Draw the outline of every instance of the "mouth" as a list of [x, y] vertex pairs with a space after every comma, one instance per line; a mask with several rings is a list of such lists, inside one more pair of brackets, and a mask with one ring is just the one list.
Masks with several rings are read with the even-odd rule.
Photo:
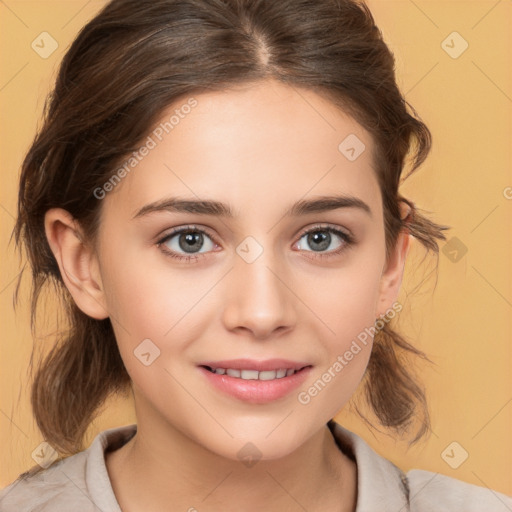
[[240, 368], [226, 368], [202, 364], [197, 367], [205, 380], [205, 385], [224, 396], [226, 395], [249, 404], [264, 404], [281, 399], [288, 399], [294, 390], [305, 383], [312, 369], [313, 365], [299, 365], [295, 368], [285, 367], [281, 368], [260, 370]]
[[258, 380], [265, 381], [285, 378], [300, 372], [306, 368], [312, 366], [310, 365], [303, 366], [297, 369], [293, 368], [282, 368], [274, 370], [266, 370], [262, 371], [246, 369], [214, 367], [205, 365], [199, 365], [212, 373], [219, 375], [226, 375], [233, 378], [245, 380]]

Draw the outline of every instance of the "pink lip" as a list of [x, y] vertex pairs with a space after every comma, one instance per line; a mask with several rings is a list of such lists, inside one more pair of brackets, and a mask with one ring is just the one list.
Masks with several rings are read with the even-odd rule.
[[310, 366], [310, 363], [306, 362], [300, 362], [277, 358], [259, 361], [245, 358], [216, 361], [207, 361], [198, 363], [198, 366], [207, 366], [211, 368], [240, 369], [263, 371], [266, 371], [282, 369], [291, 369], [299, 370], [306, 366]]
[[[265, 381], [259, 380], [246, 380], [229, 376], [213, 373], [209, 370], [203, 367], [199, 367], [199, 369], [208, 381], [217, 389], [240, 400], [254, 404], [261, 404], [276, 400], [285, 396], [302, 384], [308, 376], [312, 366], [307, 366], [292, 375]], [[292, 368], [294, 367], [285, 365], [280, 368]], [[226, 368], [232, 368], [233, 360]], [[219, 367], [226, 367], [219, 364]]]

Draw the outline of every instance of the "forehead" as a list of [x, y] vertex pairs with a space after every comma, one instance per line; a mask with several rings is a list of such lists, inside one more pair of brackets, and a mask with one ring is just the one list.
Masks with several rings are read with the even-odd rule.
[[236, 211], [252, 210], [277, 204], [285, 206], [301, 197], [339, 193], [356, 195], [367, 202], [376, 204], [379, 200], [378, 184], [373, 166], [374, 147], [371, 135], [351, 117], [313, 91], [270, 81], [182, 97], [163, 112], [143, 143], [150, 149], [143, 152], [115, 190], [107, 195], [108, 204], [129, 219], [145, 204], [170, 195], [203, 198], [214, 198], [233, 205]]

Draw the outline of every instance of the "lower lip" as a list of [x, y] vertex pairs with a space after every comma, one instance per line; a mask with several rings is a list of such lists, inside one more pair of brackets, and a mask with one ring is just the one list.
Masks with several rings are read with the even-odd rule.
[[198, 368], [206, 377], [211, 384], [219, 390], [236, 398], [249, 403], [260, 404], [277, 400], [287, 395], [302, 384], [309, 374], [312, 367], [308, 366], [290, 376], [286, 376], [278, 379], [266, 380], [246, 380], [239, 378], [214, 373], [203, 367]]

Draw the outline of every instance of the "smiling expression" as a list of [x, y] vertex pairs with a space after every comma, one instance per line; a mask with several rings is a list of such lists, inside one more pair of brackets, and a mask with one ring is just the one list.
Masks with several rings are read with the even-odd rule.
[[[212, 451], [233, 459], [242, 444], [251, 440], [270, 459], [293, 451], [345, 405], [361, 382], [371, 351], [371, 340], [307, 405], [298, 402], [297, 395], [315, 383], [366, 327], [371, 326], [395, 298], [382, 294], [382, 279], [386, 268], [384, 226], [381, 196], [373, 162], [374, 146], [370, 135], [357, 122], [314, 92], [269, 81], [235, 89], [193, 95], [198, 104], [168, 133], [164, 133], [130, 173], [102, 200], [101, 225], [98, 241], [98, 260], [105, 307], [111, 318], [122, 358], [133, 382], [138, 422], [172, 426]], [[210, 381], [220, 378], [199, 365], [241, 358], [257, 361], [280, 358], [310, 366], [300, 382], [271, 400], [246, 400], [224, 391]], [[349, 137], [365, 145], [357, 158], [349, 158], [339, 145]], [[187, 97], [164, 112], [159, 123], [169, 119], [175, 109], [187, 101]], [[237, 379], [241, 386], [258, 386], [257, 382]]]

